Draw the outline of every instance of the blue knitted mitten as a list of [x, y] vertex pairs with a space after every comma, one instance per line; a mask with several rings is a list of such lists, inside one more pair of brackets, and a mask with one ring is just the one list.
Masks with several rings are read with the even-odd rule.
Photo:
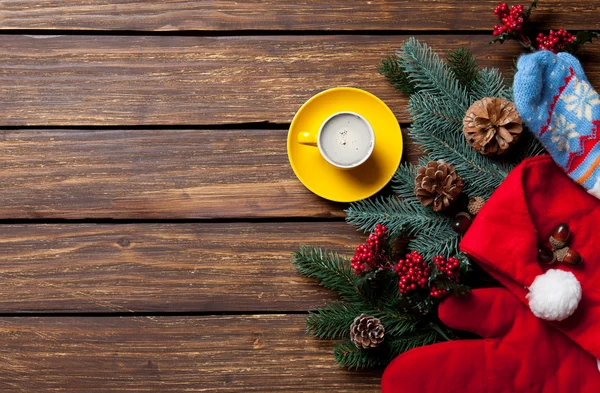
[[541, 51], [521, 56], [518, 62], [513, 88], [516, 107], [526, 125], [544, 145], [557, 164], [561, 166], [570, 177], [587, 189], [590, 194], [600, 199], [600, 97], [589, 83], [578, 60], [568, 53], [554, 54], [548, 51]]

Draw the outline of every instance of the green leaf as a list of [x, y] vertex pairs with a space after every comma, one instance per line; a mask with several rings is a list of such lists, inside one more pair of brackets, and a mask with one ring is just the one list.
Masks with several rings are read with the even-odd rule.
[[565, 46], [566, 51], [571, 53], [575, 53], [579, 50], [581, 46], [588, 42], [592, 42], [592, 39], [600, 36], [600, 33], [596, 32], [588, 31], [579, 31], [576, 35], [575, 40]]
[[490, 40], [489, 44], [493, 44], [498, 42], [501, 44], [502, 44], [506, 41], [514, 37], [510, 34], [508, 33], [504, 33], [499, 36], [498, 36], [491, 41]]

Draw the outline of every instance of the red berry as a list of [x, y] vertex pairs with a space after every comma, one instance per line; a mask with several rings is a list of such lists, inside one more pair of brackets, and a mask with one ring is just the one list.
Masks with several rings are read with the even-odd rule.
[[406, 295], [419, 289], [423, 289], [427, 286], [428, 280], [431, 273], [431, 269], [420, 254], [415, 251], [405, 255], [405, 259], [399, 260], [395, 268], [396, 271], [399, 277], [399, 290], [401, 294]]
[[372, 268], [378, 268], [387, 264], [387, 260], [383, 257], [383, 246], [387, 240], [387, 228], [381, 224], [377, 224], [374, 231], [369, 236], [365, 244], [361, 244], [356, 248], [355, 253], [351, 261], [351, 267], [355, 270], [356, 274], [360, 274]]

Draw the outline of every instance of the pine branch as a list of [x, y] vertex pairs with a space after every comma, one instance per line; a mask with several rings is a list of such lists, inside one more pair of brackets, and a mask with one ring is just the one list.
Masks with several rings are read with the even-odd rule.
[[417, 166], [409, 163], [402, 163], [397, 170], [394, 175], [392, 182], [392, 188], [395, 193], [400, 197], [405, 198], [415, 198], [415, 191], [414, 193], [415, 186], [415, 180], [417, 173]]
[[461, 86], [465, 88], [469, 93], [478, 81], [478, 67], [475, 58], [469, 49], [462, 47], [447, 54], [447, 59], [449, 68], [453, 72]]
[[310, 312], [306, 320], [307, 330], [311, 335], [320, 339], [340, 339], [348, 336], [350, 327], [356, 317], [365, 312], [357, 303], [335, 302], [330, 302], [324, 307]]
[[346, 221], [364, 231], [372, 231], [378, 222], [387, 227], [391, 237], [404, 236], [411, 236], [421, 233], [425, 234], [436, 233], [442, 228], [448, 227], [451, 223], [451, 219], [435, 213], [431, 208], [423, 206], [415, 199], [399, 199], [393, 195], [388, 197], [372, 198], [353, 203], [346, 210]]
[[420, 233], [408, 242], [408, 248], [411, 250], [415, 250], [421, 254], [425, 259], [430, 260], [435, 256], [441, 255], [448, 256], [455, 256], [460, 252], [458, 246], [460, 239], [460, 235], [453, 231], [449, 225], [437, 233], [432, 235]]
[[479, 82], [472, 91], [472, 103], [486, 97], [498, 97], [506, 99], [510, 101], [513, 99], [512, 94], [512, 88], [507, 85], [500, 71], [495, 68], [484, 68], [479, 70], [478, 74], [479, 76]]
[[421, 43], [412, 36], [408, 41], [405, 42], [402, 48], [398, 53], [399, 60], [404, 71], [408, 74], [409, 78], [415, 85], [417, 89], [430, 95], [438, 96], [453, 103], [457, 107], [464, 113], [467, 109], [469, 105], [467, 90], [459, 84], [459, 82], [454, 74], [448, 67], [430, 47]]
[[293, 263], [299, 272], [304, 276], [315, 279], [323, 286], [336, 292], [345, 300], [349, 302], [360, 302], [366, 300], [363, 296], [356, 288], [358, 277], [352, 269], [349, 262], [344, 258], [336, 253], [316, 248], [301, 246], [300, 251], [293, 254]]
[[375, 368], [384, 368], [389, 362], [391, 360], [389, 354], [384, 353], [382, 357], [382, 353], [376, 349], [366, 350], [361, 348], [357, 348], [353, 342], [349, 339], [348, 339], [335, 343], [334, 350], [334, 355], [335, 359], [338, 364], [351, 370], [355, 370]]
[[408, 134], [427, 151], [431, 159], [436, 160], [442, 159], [454, 165], [458, 173], [465, 181], [465, 193], [470, 196], [481, 196], [487, 198], [499, 185], [503, 181], [507, 174], [503, 166], [488, 158], [483, 156], [470, 147], [465, 141], [462, 131], [462, 119], [457, 116], [464, 116], [464, 112], [459, 112], [457, 107], [439, 97], [433, 96], [421, 92], [412, 95], [409, 102], [409, 110], [413, 119], [413, 122]]
[[411, 335], [402, 336], [388, 341], [389, 355], [390, 360], [407, 351], [412, 349], [442, 341], [446, 341], [436, 329], [431, 328], [428, 330]]
[[379, 73], [385, 76], [389, 84], [395, 88], [398, 91], [405, 94], [412, 94], [417, 91], [416, 87], [413, 82], [409, 79], [408, 74], [403, 70], [401, 65], [398, 60], [397, 56], [389, 56], [382, 60], [379, 70]]

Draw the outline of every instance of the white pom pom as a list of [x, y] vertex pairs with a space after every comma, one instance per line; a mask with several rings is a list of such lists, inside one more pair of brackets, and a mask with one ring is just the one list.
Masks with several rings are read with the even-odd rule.
[[560, 321], [567, 318], [575, 312], [581, 299], [582, 293], [581, 285], [574, 275], [570, 272], [556, 269], [552, 269], [541, 275], [537, 276], [529, 288], [530, 293], [526, 296], [529, 300], [529, 306], [534, 315], [541, 319], [553, 321]]

